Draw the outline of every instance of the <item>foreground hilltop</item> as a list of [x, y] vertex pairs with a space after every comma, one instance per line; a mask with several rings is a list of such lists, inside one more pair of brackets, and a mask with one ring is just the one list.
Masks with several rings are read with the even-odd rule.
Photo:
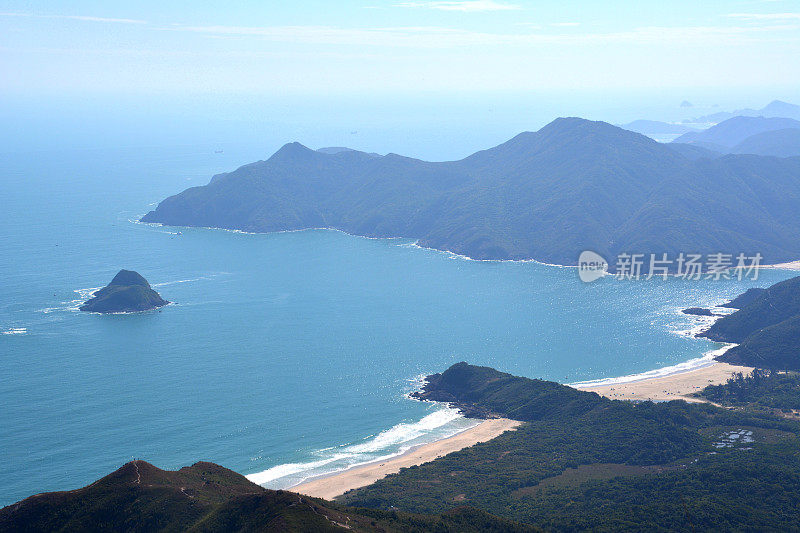
[[111, 313], [138, 312], [154, 309], [167, 305], [168, 301], [163, 299], [149, 284], [146, 279], [136, 272], [123, 269], [119, 271], [107, 286], [94, 293], [92, 298], [86, 301], [79, 309], [88, 312]]
[[455, 252], [477, 259], [533, 259], [556, 264], [576, 264], [580, 252], [590, 248], [612, 261], [621, 252], [659, 253], [762, 253], [768, 263], [800, 258], [800, 220], [795, 216], [800, 204], [800, 158], [783, 159], [746, 155], [705, 158], [706, 150], [679, 144], [662, 145], [645, 136], [601, 122], [561, 117], [536, 132], [524, 132], [505, 143], [454, 162], [427, 162], [392, 154], [381, 156], [355, 151], [320, 153], [295, 142], [284, 146], [269, 159], [246, 165], [230, 173], [216, 176], [208, 185], [189, 189], [164, 200], [141, 220], [172, 225], [227, 228], [256, 232], [328, 227], [364, 236], [414, 238], [423, 246]]
[[422, 516], [403, 513], [356, 510], [289, 492], [268, 490], [252, 483], [239, 474], [213, 463], [200, 462], [176, 471], [162, 470], [144, 461], [138, 460], [126, 464], [118, 470], [88, 486], [74, 491], [38, 494], [0, 510], [0, 531], [19, 532], [60, 531], [126, 531], [135, 532], [168, 531], [224, 532], [233, 531], [302, 532], [385, 532], [434, 531], [446, 533], [490, 531], [505, 532], [535, 532], [535, 528], [516, 524], [474, 509], [460, 508], [439, 516]]
[[[199, 463], [172, 473], [136, 460], [90, 486], [74, 491], [37, 495], [0, 510], [0, 531], [265, 531], [502, 532], [531, 531], [539, 527], [549, 531], [796, 531], [800, 513], [797, 499], [800, 489], [800, 421], [783, 417], [780, 408], [798, 408], [797, 377], [782, 374], [774, 379], [743, 380], [703, 390], [727, 406], [729, 397], [735, 399], [737, 410], [679, 401], [659, 403], [618, 401], [548, 381], [518, 377], [489, 368], [460, 363], [429, 377], [418, 398], [448, 402], [471, 416], [512, 418], [522, 422], [515, 431], [390, 475], [371, 485], [345, 493], [334, 502], [258, 487], [242, 476], [212, 463]], [[782, 387], [778, 396], [765, 389], [774, 386]]]

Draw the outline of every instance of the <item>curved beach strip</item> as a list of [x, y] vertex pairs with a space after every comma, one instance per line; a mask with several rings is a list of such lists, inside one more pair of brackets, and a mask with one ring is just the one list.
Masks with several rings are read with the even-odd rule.
[[749, 367], [731, 365], [726, 363], [715, 362], [708, 365], [666, 375], [646, 378], [638, 380], [594, 385], [572, 384], [573, 387], [583, 390], [595, 392], [610, 399], [644, 401], [648, 400], [657, 401], [684, 400], [688, 402], [701, 402], [705, 400], [688, 395], [698, 392], [708, 385], [724, 384], [734, 373], [740, 372], [747, 375], [753, 369]]
[[447, 438], [411, 449], [401, 455], [382, 461], [363, 465], [330, 475], [307, 481], [286, 490], [306, 495], [330, 500], [350, 490], [369, 485], [390, 474], [398, 473], [400, 469], [423, 464], [445, 455], [496, 437], [508, 430], [513, 430], [523, 423], [515, 420], [501, 418], [486, 420], [474, 427]]

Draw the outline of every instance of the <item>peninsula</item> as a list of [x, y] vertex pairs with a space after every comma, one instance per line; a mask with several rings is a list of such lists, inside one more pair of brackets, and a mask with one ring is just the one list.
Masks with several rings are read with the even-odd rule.
[[751, 155], [724, 155], [681, 143], [661, 144], [640, 134], [604, 123], [576, 118], [559, 118], [536, 132], [523, 132], [507, 142], [457, 161], [429, 162], [393, 154], [382, 156], [352, 150], [316, 151], [297, 143], [286, 144], [266, 161], [253, 162], [229, 173], [216, 175], [208, 185], [188, 189], [166, 199], [142, 218], [142, 222], [260, 232], [328, 228], [368, 237], [402, 237], [418, 240], [419, 245], [484, 260], [531, 259], [553, 264], [575, 265], [582, 250], [594, 250], [613, 266], [619, 253], [667, 253], [671, 258], [688, 249], [699, 253], [762, 254], [763, 263], [780, 263], [800, 258], [800, 219], [796, 216], [800, 185], [800, 158], [780, 158]]

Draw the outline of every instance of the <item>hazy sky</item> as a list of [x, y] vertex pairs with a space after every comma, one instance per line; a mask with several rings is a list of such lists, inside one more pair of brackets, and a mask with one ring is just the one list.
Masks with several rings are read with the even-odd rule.
[[389, 0], [190, 2], [141, 1], [119, 3], [106, 1], [34, 2], [4, 0], [0, 12], [0, 90], [8, 94], [32, 92], [126, 92], [272, 93], [431, 90], [499, 90], [674, 87], [789, 88], [800, 85], [800, 2], [791, 0], [709, 1], [541, 1], [507, 0], [411, 1]]
[[[284, 142], [297, 140], [311, 146], [340, 145], [384, 153], [389, 151], [429, 158], [459, 157], [503, 141], [524, 130], [535, 130], [558, 116], [581, 116], [620, 124], [638, 118], [682, 120], [721, 110], [761, 107], [776, 98], [800, 104], [800, 0], [558, 1], [493, 0], [435, 1], [380, 0], [183, 2], [142, 0], [135, 2], [76, 0], [65, 2], [5, 0], [0, 5], [0, 151], [255, 142], [258, 157], [266, 156]], [[685, 98], [695, 107], [679, 108]]]

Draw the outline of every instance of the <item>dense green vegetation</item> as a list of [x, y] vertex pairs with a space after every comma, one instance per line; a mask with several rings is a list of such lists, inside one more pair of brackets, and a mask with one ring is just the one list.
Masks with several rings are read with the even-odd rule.
[[716, 359], [729, 363], [764, 368], [788, 370], [800, 370], [800, 277], [795, 277], [758, 291], [750, 290], [727, 305], [731, 307], [739, 307], [739, 310], [718, 320], [702, 335], [716, 341], [738, 343], [740, 344], [728, 350]]
[[715, 341], [739, 343], [758, 330], [771, 326], [800, 314], [800, 276], [777, 283], [768, 288], [737, 311], [718, 320], [703, 335]]
[[739, 309], [751, 303], [767, 290], [763, 288], [750, 288], [744, 293], [738, 296], [729, 302], [722, 305], [722, 307], [737, 309]]
[[720, 404], [739, 406], [759, 406], [784, 410], [800, 410], [800, 374], [780, 372], [764, 369], [754, 369], [748, 376], [738, 372], [724, 384], [707, 386], [698, 395]]
[[737, 346], [730, 349], [717, 359], [725, 362], [749, 366], [786, 370], [800, 370], [800, 315], [799, 315], [757, 331], [748, 336]]
[[297, 143], [287, 144], [267, 160], [246, 165], [228, 174], [217, 175], [207, 186], [192, 188], [164, 200], [141, 220], [176, 225], [215, 227], [259, 232], [322, 227], [337, 228], [356, 235], [415, 238], [421, 245], [483, 259], [536, 259], [557, 264], [575, 264], [580, 253], [590, 248], [608, 259], [613, 271], [618, 253], [667, 253], [676, 258], [679, 252], [749, 254], [762, 253], [766, 262], [788, 261], [800, 257], [800, 220], [795, 216], [800, 202], [800, 159], [731, 155], [711, 159], [694, 149], [677, 150], [636, 133], [603, 123], [562, 117], [536, 132], [522, 133], [507, 142], [458, 161], [432, 163], [391, 154], [382, 157], [355, 151], [317, 152]]
[[482, 418], [496, 416], [511, 418], [516, 420], [527, 421], [581, 415], [600, 406], [610, 404], [610, 400], [591, 392], [580, 391], [571, 387], [548, 381], [521, 378], [486, 367], [475, 366], [462, 362], [454, 365], [441, 374], [435, 374], [427, 377], [422, 392], [412, 393], [412, 397], [420, 399], [451, 403], [470, 415]]
[[[460, 364], [442, 374], [433, 389], [460, 399], [457, 406], [469, 396], [474, 404], [500, 415], [529, 412], [518, 407], [527, 403], [519, 394], [532, 394], [541, 405], [526, 424], [495, 439], [390, 476], [370, 486], [347, 493], [340, 500], [350, 505], [438, 512], [464, 504], [551, 530], [567, 531], [576, 529], [680, 531], [693, 528], [780, 529], [800, 517], [797, 507], [785, 508], [800, 497], [800, 423], [761, 411], [726, 410], [707, 404], [628, 402], [606, 400], [585, 392], [564, 393], [556, 384], [515, 377], [488, 369]], [[740, 442], [727, 435], [750, 431]], [[562, 407], [580, 398], [580, 408]]]
[[800, 451], [796, 437], [788, 437], [782, 444], [757, 444], [750, 449], [736, 448], [697, 458], [697, 461], [632, 475], [615, 475], [612, 471], [605, 479], [577, 478], [568, 483], [512, 494], [512, 501], [524, 510], [528, 520], [550, 531], [796, 531], [800, 517]]
[[107, 286], [94, 293], [92, 298], [79, 307], [81, 311], [105, 313], [135, 312], [157, 308], [168, 304], [169, 302], [161, 298], [159, 294], [151, 288], [148, 282], [138, 273], [122, 269]]
[[533, 532], [534, 528], [497, 518], [479, 510], [463, 507], [455, 508], [442, 515], [429, 516], [391, 511], [357, 510], [288, 492], [266, 490], [250, 482], [242, 476], [212, 463], [200, 463], [174, 471], [163, 471], [144, 461], [134, 461], [87, 487], [73, 491], [39, 494], [0, 510], [0, 531], [17, 532], [62, 531], [177, 531], [215, 532], [232, 531], [306, 532], [350, 531], [361, 532], [514, 532]]

